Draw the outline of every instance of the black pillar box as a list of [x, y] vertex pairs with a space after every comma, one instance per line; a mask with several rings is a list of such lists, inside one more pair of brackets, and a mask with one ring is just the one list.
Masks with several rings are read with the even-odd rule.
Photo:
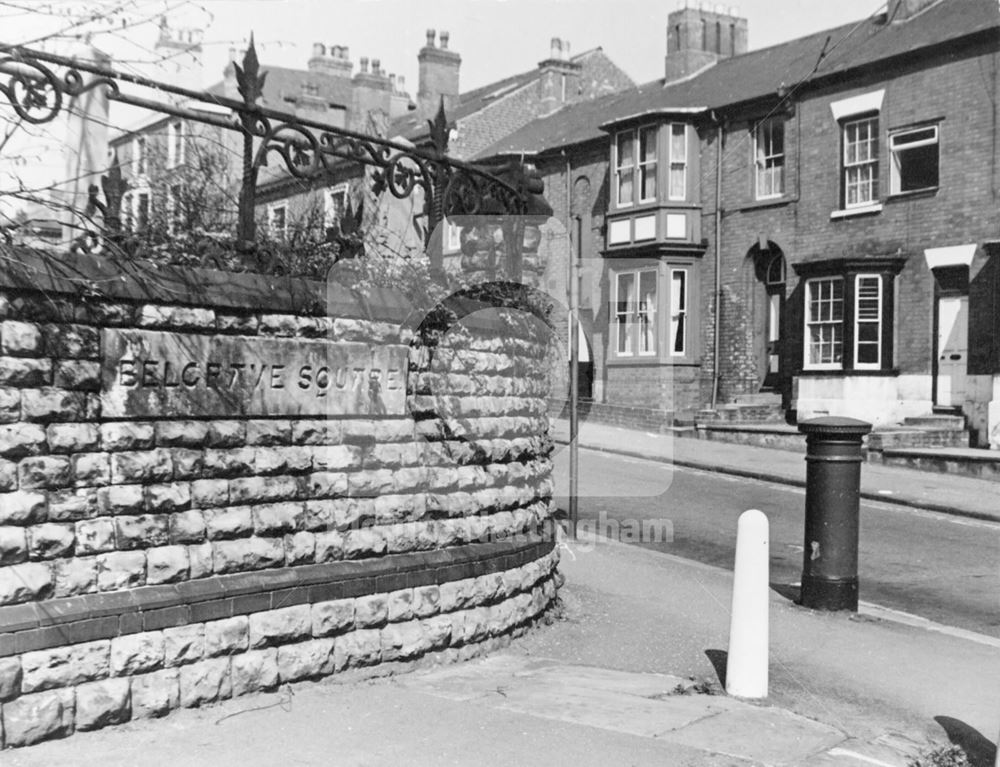
[[858, 610], [858, 561], [860, 478], [862, 458], [862, 438], [872, 430], [871, 424], [856, 419], [839, 417], [822, 417], [799, 423], [799, 430], [807, 436], [807, 465], [803, 572], [801, 582], [801, 604], [806, 607], [825, 610]]

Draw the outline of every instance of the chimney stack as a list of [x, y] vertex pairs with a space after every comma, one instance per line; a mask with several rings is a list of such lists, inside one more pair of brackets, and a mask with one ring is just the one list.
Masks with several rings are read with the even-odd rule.
[[669, 82], [687, 77], [725, 58], [740, 55], [747, 52], [747, 19], [739, 16], [739, 9], [717, 5], [713, 8], [703, 1], [696, 7], [688, 7], [686, 0], [683, 7], [669, 14], [667, 30], [667, 53], [665, 59], [665, 80]]
[[335, 77], [348, 78], [352, 75], [353, 65], [347, 54], [347, 48], [339, 46], [330, 46], [328, 50], [324, 44], [318, 42], [313, 44], [313, 50], [307, 66], [308, 71]]
[[420, 119], [430, 119], [435, 115], [443, 98], [446, 114], [452, 114], [458, 106], [461, 56], [448, 48], [450, 37], [448, 31], [441, 31], [439, 36], [441, 47], [435, 45], [436, 30], [428, 29], [426, 35], [426, 45], [418, 53], [419, 77], [417, 97], [418, 115]]
[[392, 113], [393, 84], [386, 73], [382, 71], [380, 59], [372, 59], [360, 57], [360, 70], [352, 79], [352, 128], [362, 130], [372, 118], [380, 119], [376, 114], [383, 113], [386, 117]]
[[574, 100], [578, 92], [582, 64], [572, 61], [570, 57], [570, 42], [554, 36], [550, 42], [550, 57], [539, 63], [539, 116], [544, 116], [557, 110], [564, 104]]

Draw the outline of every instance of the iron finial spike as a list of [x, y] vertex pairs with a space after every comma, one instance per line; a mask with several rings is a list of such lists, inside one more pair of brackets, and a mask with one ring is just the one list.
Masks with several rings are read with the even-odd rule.
[[439, 108], [433, 120], [429, 120], [430, 136], [435, 149], [442, 155], [447, 154], [448, 144], [448, 125], [443, 96], [441, 96], [439, 104]]

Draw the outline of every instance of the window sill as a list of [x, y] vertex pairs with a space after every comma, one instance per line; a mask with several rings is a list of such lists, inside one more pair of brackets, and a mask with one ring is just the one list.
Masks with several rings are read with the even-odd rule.
[[785, 196], [756, 200], [728, 209], [732, 212], [750, 211], [760, 209], [785, 206], [798, 201], [798, 197], [793, 195], [785, 195]]
[[833, 220], [877, 213], [882, 211], [883, 207], [882, 203], [877, 203], [869, 205], [832, 211], [829, 218]]
[[797, 374], [801, 377], [897, 377], [901, 371], [895, 368], [877, 370], [873, 369], [803, 369]]
[[940, 187], [929, 187], [921, 189], [903, 192], [892, 193], [888, 198], [886, 202], [895, 202], [909, 200], [914, 198], [918, 199], [926, 197], [935, 197]]
[[609, 357], [604, 364], [608, 367], [646, 367], [650, 366], [671, 367], [696, 366], [699, 364], [690, 358], [684, 357], [637, 356], [631, 357]]

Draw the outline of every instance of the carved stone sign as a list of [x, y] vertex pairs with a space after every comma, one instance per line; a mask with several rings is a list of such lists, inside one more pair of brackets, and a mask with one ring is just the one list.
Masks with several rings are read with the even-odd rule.
[[102, 413], [105, 418], [271, 416], [404, 415], [408, 350], [406, 346], [265, 337], [227, 337], [125, 329], [102, 330]]

